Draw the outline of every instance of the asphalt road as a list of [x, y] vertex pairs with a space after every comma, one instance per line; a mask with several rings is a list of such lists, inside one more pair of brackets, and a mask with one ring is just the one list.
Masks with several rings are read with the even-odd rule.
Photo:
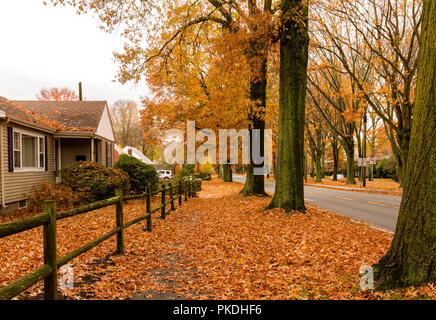
[[[401, 196], [368, 193], [328, 189], [324, 188], [305, 186], [304, 193], [306, 202], [325, 209], [331, 210], [354, 219], [368, 223], [376, 227], [392, 231], [395, 230], [401, 200]], [[275, 182], [265, 181], [265, 190], [274, 194], [275, 186]], [[244, 183], [246, 177], [238, 175], [233, 175], [233, 181]]]

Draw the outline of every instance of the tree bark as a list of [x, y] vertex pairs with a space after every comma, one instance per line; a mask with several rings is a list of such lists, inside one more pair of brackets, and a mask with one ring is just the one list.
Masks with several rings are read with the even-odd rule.
[[344, 148], [346, 155], [347, 160], [346, 167], [346, 173], [347, 177], [346, 184], [356, 184], [354, 176], [354, 143], [352, 140], [345, 143], [344, 144]]
[[339, 150], [338, 143], [336, 138], [333, 138], [332, 142], [331, 142], [333, 157], [333, 174], [332, 179], [333, 181], [337, 181], [338, 164], [339, 158]]
[[322, 172], [321, 159], [321, 155], [319, 154], [317, 154], [315, 158], [315, 163], [316, 171], [315, 182], [320, 183], [318, 182], [322, 182]]
[[[275, 192], [269, 208], [283, 208], [287, 213], [294, 209], [305, 213], [303, 172], [304, 132], [305, 110], [307, 83], [308, 46], [309, 42], [308, 29], [308, 13], [307, 0], [281, 0], [282, 15], [281, 19], [282, 27], [280, 37], [280, 74], [279, 97], [279, 122], [278, 145], [278, 173]], [[299, 17], [295, 16], [298, 10]]]
[[436, 282], [436, 178], [436, 75], [434, 71], [436, 67], [436, 1], [430, 0], [425, 0], [423, 4], [421, 46], [419, 56], [419, 66], [417, 80], [417, 86], [409, 153], [404, 178], [404, 191], [395, 233], [391, 246], [387, 253], [375, 267], [375, 272], [378, 289], [385, 289]]
[[[264, 157], [264, 141], [265, 121], [264, 117], [266, 106], [267, 69], [267, 45], [264, 39], [260, 39], [255, 36], [250, 45], [252, 54], [251, 60], [250, 91], [250, 100], [256, 108], [256, 110], [252, 110], [249, 115], [250, 125], [250, 162], [244, 187], [240, 192], [246, 196], [254, 195], [261, 196], [267, 196], [264, 187], [264, 174], [260, 175], [254, 175], [253, 168], [262, 168], [265, 163], [255, 164], [253, 160], [253, 152], [254, 148], [251, 129], [260, 129], [260, 156]], [[249, 6], [250, 16], [255, 17], [262, 12], [256, 5], [255, 1], [249, 1]], [[271, 8], [271, 1], [265, 1], [264, 12], [270, 12]], [[252, 31], [255, 32], [257, 27], [254, 26]]]
[[224, 182], [230, 182], [234, 181], [232, 179], [232, 173], [231, 166], [230, 164], [226, 164], [225, 166], [224, 164]]

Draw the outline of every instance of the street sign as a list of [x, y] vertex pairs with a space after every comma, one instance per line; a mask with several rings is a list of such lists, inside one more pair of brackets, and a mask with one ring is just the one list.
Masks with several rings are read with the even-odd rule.
[[375, 158], [358, 158], [358, 166], [366, 166], [372, 164], [376, 165], [376, 161]]

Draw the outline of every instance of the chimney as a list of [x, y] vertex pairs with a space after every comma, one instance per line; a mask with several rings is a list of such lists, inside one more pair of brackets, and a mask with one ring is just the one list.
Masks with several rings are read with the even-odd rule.
[[128, 151], [128, 155], [132, 156], [132, 149], [129, 148]]
[[83, 83], [79, 82], [79, 101], [82, 101], [82, 84]]

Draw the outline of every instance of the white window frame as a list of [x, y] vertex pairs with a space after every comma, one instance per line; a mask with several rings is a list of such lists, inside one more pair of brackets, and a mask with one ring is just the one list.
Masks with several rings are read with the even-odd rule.
[[[14, 151], [19, 151], [20, 153], [20, 167], [15, 167], [15, 152], [14, 153], [14, 172], [41, 172], [45, 171], [45, 153], [46, 155], [45, 148], [45, 137], [44, 135], [31, 132], [25, 130], [17, 129], [13, 128], [13, 136], [14, 142], [13, 140]], [[23, 168], [22, 158], [23, 150], [22, 135], [25, 135], [33, 137], [37, 139], [37, 143], [36, 161], [37, 167], [27, 167]], [[20, 138], [20, 150], [15, 149], [15, 133], [18, 133]], [[43, 154], [43, 167], [40, 166], [40, 155]], [[42, 146], [42, 150], [40, 150], [40, 139], [44, 140], [43, 141]]]

